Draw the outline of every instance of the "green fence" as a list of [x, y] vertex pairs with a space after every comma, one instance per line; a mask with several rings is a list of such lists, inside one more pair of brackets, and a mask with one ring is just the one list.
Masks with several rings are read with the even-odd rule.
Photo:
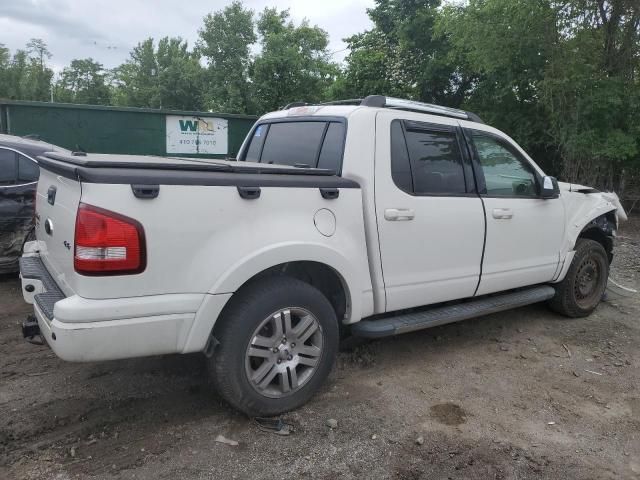
[[30, 135], [39, 135], [43, 140], [72, 150], [81, 149], [88, 152], [106, 153], [220, 158], [235, 157], [247, 133], [257, 117], [243, 115], [182, 111], [37, 102], [0, 100], [0, 132], [19, 136]]

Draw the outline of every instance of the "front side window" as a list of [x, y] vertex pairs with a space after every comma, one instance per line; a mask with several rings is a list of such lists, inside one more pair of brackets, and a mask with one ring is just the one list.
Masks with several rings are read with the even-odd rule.
[[18, 183], [27, 183], [36, 182], [39, 177], [39, 168], [37, 164], [32, 160], [21, 155], [19, 155], [18, 170]]
[[343, 123], [327, 121], [293, 121], [289, 122], [277, 122], [258, 125], [254, 131], [244, 157], [245, 161], [294, 166], [330, 169], [339, 172], [341, 165], [344, 142], [345, 128]]
[[392, 126], [391, 137], [392, 151], [392, 177], [398, 187], [406, 191], [410, 188], [412, 193], [419, 195], [454, 195], [466, 193], [465, 181], [462, 163], [462, 156], [455, 130], [413, 122], [404, 122], [404, 130], [399, 121], [393, 121]]
[[472, 136], [485, 179], [486, 187], [486, 194], [490, 196], [520, 196], [529, 197], [537, 195], [537, 186], [536, 177], [531, 167], [514, 149], [509, 147], [506, 143], [490, 135], [473, 131]]
[[17, 171], [16, 153], [14, 151], [0, 148], [0, 186], [14, 185], [16, 183]]

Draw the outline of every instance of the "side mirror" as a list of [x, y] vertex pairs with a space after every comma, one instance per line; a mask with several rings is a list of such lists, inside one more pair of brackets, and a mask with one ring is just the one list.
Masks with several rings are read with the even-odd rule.
[[556, 178], [549, 176], [543, 176], [542, 179], [541, 198], [545, 199], [549, 199], [558, 198], [560, 192], [559, 189], [558, 183]]

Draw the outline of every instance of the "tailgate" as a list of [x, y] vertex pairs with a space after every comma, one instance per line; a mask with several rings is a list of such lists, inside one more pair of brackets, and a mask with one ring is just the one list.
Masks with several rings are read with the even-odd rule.
[[70, 283], [74, 277], [73, 248], [76, 216], [81, 194], [81, 184], [77, 181], [55, 174], [41, 166], [36, 202], [36, 237], [39, 242], [40, 256], [52, 276], [59, 286], [68, 297], [75, 292]]

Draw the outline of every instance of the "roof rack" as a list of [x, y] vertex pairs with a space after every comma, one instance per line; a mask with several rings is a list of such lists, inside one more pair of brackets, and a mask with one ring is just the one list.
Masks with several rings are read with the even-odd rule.
[[484, 123], [480, 117], [474, 113], [463, 110], [410, 100], [380, 95], [370, 95], [362, 99], [350, 99], [327, 102], [316, 104], [312, 104], [301, 102], [295, 102], [288, 105], [283, 109], [287, 110], [296, 107], [314, 105], [328, 106], [333, 105], [354, 105], [365, 106], [375, 108], [386, 108], [409, 111], [424, 113], [472, 121], [479, 123]]
[[363, 100], [364, 99], [358, 98], [354, 99], [348, 99], [325, 102], [324, 102], [319, 105], [328, 105], [326, 106], [333, 105], [361, 105]]

